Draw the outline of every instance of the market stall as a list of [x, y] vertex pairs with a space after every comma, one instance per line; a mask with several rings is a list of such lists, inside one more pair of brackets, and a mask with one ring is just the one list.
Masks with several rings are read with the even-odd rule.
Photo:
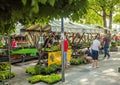
[[[36, 57], [41, 56], [41, 57], [45, 55], [46, 54], [45, 50], [43, 51], [40, 50], [41, 46], [43, 47], [41, 48], [46, 48], [44, 49], [51, 48], [53, 46], [57, 46], [59, 44], [60, 38], [61, 34], [60, 36], [61, 28], [61, 22], [56, 20], [57, 21], [50, 22], [49, 24], [42, 26], [38, 25], [40, 24], [33, 25], [29, 27], [21, 29], [21, 33], [24, 34], [26, 34], [26, 39], [30, 45], [30, 47], [34, 48], [36, 48]], [[64, 27], [65, 35], [66, 35], [69, 42], [69, 45], [72, 46], [72, 54], [78, 49], [84, 48], [85, 47], [90, 46], [91, 42], [94, 38], [95, 36], [99, 36], [102, 31], [103, 33], [103, 30], [101, 29], [97, 29], [96, 27], [88, 25], [78, 24], [71, 22], [64, 22]], [[28, 53], [24, 54], [21, 54], [23, 55], [17, 53], [17, 55], [15, 54], [13, 54], [13, 56], [17, 56], [23, 59], [20, 60], [24, 60], [23, 57], [24, 56], [28, 55], [29, 54], [29, 56], [32, 55]], [[41, 38], [43, 42], [41, 43], [39, 43], [39, 42]], [[48, 52], [47, 56], [47, 58], [49, 54]], [[32, 48], [28, 48], [30, 49]]]

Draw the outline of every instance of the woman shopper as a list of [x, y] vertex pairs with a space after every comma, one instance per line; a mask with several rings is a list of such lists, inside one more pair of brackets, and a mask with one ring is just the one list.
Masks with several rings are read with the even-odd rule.
[[[68, 44], [69, 44], [67, 39], [65, 35], [64, 37], [64, 53], [63, 51], [64, 57], [63, 55], [64, 59], [64, 64], [65, 68], [68, 68], [68, 61], [67, 57], [68, 49]], [[61, 41], [59, 45], [61, 48]]]
[[95, 38], [96, 39], [94, 39], [91, 47], [92, 51], [93, 64], [93, 68], [95, 68], [99, 67], [98, 62], [99, 49], [101, 45], [100, 43], [100, 39], [97, 35]]

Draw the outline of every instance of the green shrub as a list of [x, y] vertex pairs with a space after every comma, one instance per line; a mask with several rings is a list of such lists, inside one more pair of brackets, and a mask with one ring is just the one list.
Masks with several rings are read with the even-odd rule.
[[120, 42], [117, 42], [117, 45], [120, 46]]
[[60, 49], [60, 47], [58, 46], [53, 46], [50, 48], [42, 48], [42, 51], [46, 51], [48, 52], [55, 51], [59, 51]]
[[4, 62], [0, 64], [0, 71], [3, 71], [11, 69], [10, 68], [10, 64], [5, 62]]
[[52, 75], [48, 75], [41, 79], [43, 81], [49, 83], [47, 84], [52, 84], [56, 82], [61, 80], [62, 79], [61, 74], [50, 74]]
[[40, 74], [45, 71], [45, 67], [41, 65], [35, 65], [35, 70], [36, 74]]
[[50, 67], [52, 67], [56, 69], [56, 70], [59, 69], [60, 69], [60, 65], [59, 65], [55, 63], [53, 64], [51, 64]]
[[29, 82], [31, 83], [35, 83], [41, 81], [41, 79], [44, 77], [41, 75], [35, 75], [37, 76], [33, 76], [28, 79]]
[[71, 62], [72, 65], [78, 65], [84, 63], [85, 64], [89, 62], [85, 59], [81, 57], [77, 57], [79, 58], [72, 58], [70, 62]]
[[31, 73], [29, 74], [35, 75], [36, 74], [35, 67], [30, 67], [26, 68], [26, 73]]
[[38, 75], [30, 77], [28, 80], [30, 83], [34, 83], [38, 82], [43, 81], [47, 83], [51, 84], [55, 82], [60, 81], [62, 79], [61, 74], [53, 74], [49, 75]]
[[117, 45], [117, 43], [115, 42], [111, 42], [111, 46], [114, 47], [118, 46]]
[[73, 47], [69, 46], [68, 45], [68, 49], [71, 49]]
[[36, 66], [26, 68], [26, 73], [29, 73], [33, 75], [45, 74], [49, 74], [54, 72], [58, 70], [60, 70], [60, 65], [55, 64], [51, 64], [51, 65], [47, 67], [40, 65], [34, 65]]
[[81, 62], [81, 58], [77, 57], [79, 58], [72, 58], [70, 62], [72, 65], [79, 65]]
[[15, 76], [15, 73], [13, 72], [12, 71], [10, 75], [10, 71], [1, 71], [0, 74], [0, 78], [1, 80], [11, 78]]

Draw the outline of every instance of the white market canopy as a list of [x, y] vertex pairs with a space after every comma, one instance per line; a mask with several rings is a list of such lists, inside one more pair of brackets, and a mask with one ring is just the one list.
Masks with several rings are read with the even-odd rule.
[[[104, 31], [102, 29], [98, 29], [93, 26], [88, 25], [80, 24], [69, 22], [64, 22], [64, 31], [66, 32], [70, 32], [81, 33], [85, 32], [86, 33], [99, 33]], [[60, 32], [61, 30], [61, 22], [59, 21], [54, 21], [50, 23], [51, 29], [51, 31], [56, 32]]]
[[[68, 32], [79, 33], [104, 33], [104, 29], [100, 29], [94, 26], [82, 24], [79, 24], [71, 22], [64, 22], [64, 32]], [[46, 25], [42, 26], [42, 31], [47, 32], [51, 31], [54, 32], [61, 32], [61, 21], [54, 20], [56, 21], [53, 21]], [[28, 31], [32, 31], [30, 32], [34, 31], [32, 32], [36, 31], [34, 32], [40, 32], [41, 27], [40, 26], [39, 24], [35, 24], [37, 25], [33, 25], [31, 26], [26, 28], [22, 28], [21, 31], [21, 32], [24, 31], [22, 32]]]

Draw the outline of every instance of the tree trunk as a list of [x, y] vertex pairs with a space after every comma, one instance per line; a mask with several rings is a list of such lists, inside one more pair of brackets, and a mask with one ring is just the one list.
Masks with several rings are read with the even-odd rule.
[[105, 9], [103, 8], [102, 7], [103, 11], [103, 21], [104, 27], [107, 27], [106, 16], [107, 16], [106, 13]]
[[109, 29], [112, 29], [112, 11], [110, 11], [109, 20]]

